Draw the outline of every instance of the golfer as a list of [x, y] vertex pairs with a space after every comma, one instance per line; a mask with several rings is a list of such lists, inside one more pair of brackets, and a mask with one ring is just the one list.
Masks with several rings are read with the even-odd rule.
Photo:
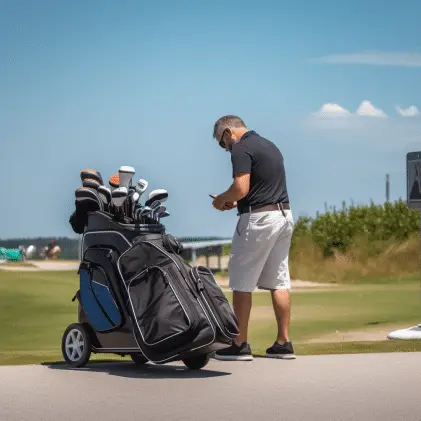
[[287, 189], [283, 157], [278, 148], [270, 141], [262, 137], [254, 131], [248, 129], [242, 119], [237, 116], [227, 115], [217, 120], [214, 126], [213, 136], [226, 151], [230, 152], [233, 171], [233, 183], [229, 189], [214, 199], [213, 206], [221, 211], [237, 208], [239, 217], [232, 243], [229, 265], [229, 286], [233, 291], [233, 309], [239, 323], [240, 334], [230, 348], [219, 351], [215, 354], [215, 359], [249, 361], [253, 360], [251, 347], [248, 341], [248, 325], [252, 302], [252, 292], [257, 288], [271, 291], [273, 306], [278, 328], [276, 340], [266, 351], [266, 356], [274, 358], [295, 358], [293, 346], [288, 337], [290, 318], [290, 279], [288, 262], [289, 250], [294, 226], [294, 222], [290, 208]]

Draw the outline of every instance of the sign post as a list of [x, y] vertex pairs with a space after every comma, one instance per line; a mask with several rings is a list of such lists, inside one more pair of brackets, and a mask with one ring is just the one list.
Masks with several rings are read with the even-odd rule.
[[[420, 214], [420, 246], [421, 244], [421, 151], [416, 152], [409, 152], [406, 157], [407, 183], [407, 204], [410, 209], [418, 210]], [[402, 329], [391, 332], [388, 336], [389, 339], [404, 340], [408, 340], [421, 339], [421, 322], [419, 325], [407, 328], [408, 329]], [[421, 264], [421, 254], [420, 256], [420, 266]], [[420, 268], [420, 277], [421, 275], [421, 266]]]

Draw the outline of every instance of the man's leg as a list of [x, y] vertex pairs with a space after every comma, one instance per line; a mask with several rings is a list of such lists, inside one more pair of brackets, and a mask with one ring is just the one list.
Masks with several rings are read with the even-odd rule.
[[290, 310], [290, 294], [288, 290], [277, 289], [271, 291], [272, 297], [272, 301], [278, 328], [277, 341], [279, 344], [283, 344], [289, 341]]
[[285, 219], [280, 212], [280, 219], [274, 223], [273, 229], [278, 231], [278, 238], [269, 255], [257, 285], [261, 289], [266, 289], [271, 291], [272, 302], [278, 328], [277, 337], [272, 347], [268, 348], [266, 355], [267, 357], [282, 358], [295, 358], [292, 344], [289, 339], [289, 331], [291, 307], [290, 294], [291, 282], [290, 284], [289, 262], [289, 252], [293, 230], [293, 222], [292, 217], [289, 213]]
[[250, 315], [252, 304], [252, 292], [243, 292], [233, 290], [233, 309], [238, 321], [239, 327], [239, 334], [235, 340], [235, 343], [238, 345], [248, 342], [248, 327]]
[[[270, 247], [266, 247], [266, 241], [261, 229], [257, 229], [250, 223], [248, 213], [241, 216], [234, 235], [231, 247], [231, 252], [228, 270], [229, 270], [229, 286], [233, 291], [233, 310], [238, 320], [240, 333], [233, 343], [231, 347], [219, 351], [215, 353], [215, 358], [222, 360], [233, 360], [248, 361], [253, 360], [251, 348], [248, 342], [248, 325], [250, 316], [252, 301], [252, 293], [256, 286]], [[261, 242], [262, 238], [264, 243], [259, 245], [257, 243]]]

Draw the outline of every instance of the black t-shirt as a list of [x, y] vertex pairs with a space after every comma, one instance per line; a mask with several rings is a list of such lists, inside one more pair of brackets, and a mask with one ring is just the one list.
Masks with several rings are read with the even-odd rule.
[[232, 145], [231, 156], [231, 160], [233, 168], [233, 177], [239, 173], [250, 173], [250, 189], [248, 195], [239, 201], [237, 208], [239, 212], [247, 212], [248, 206], [262, 206], [270, 204], [283, 203], [289, 203], [283, 157], [279, 149], [270, 141], [260, 136], [252, 130], [245, 133], [239, 142]]

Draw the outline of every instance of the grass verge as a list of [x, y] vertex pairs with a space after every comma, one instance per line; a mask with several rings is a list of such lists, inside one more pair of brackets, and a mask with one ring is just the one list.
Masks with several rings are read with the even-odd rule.
[[[386, 339], [387, 334], [396, 328], [405, 328], [421, 322], [420, 288], [419, 281], [408, 281], [403, 284], [348, 285], [303, 292], [292, 292], [291, 336], [298, 355], [367, 352], [402, 352], [421, 351], [421, 341], [390, 341]], [[0, 272], [0, 307], [2, 311], [0, 322], [0, 365], [54, 362], [62, 360], [61, 351], [61, 338], [66, 327], [77, 320], [77, 304], [70, 301], [78, 288], [78, 275], [74, 272]], [[259, 293], [253, 295], [253, 308], [250, 323], [250, 339], [255, 355], [262, 355], [275, 339], [276, 327], [269, 293]], [[341, 342], [334, 338], [337, 331], [370, 334], [374, 332], [382, 338], [378, 341], [364, 340], [352, 340]], [[92, 355], [92, 360], [122, 360], [122, 357], [103, 354]], [[228, 299], [232, 301], [232, 293], [226, 293]], [[329, 341], [324, 340], [326, 336], [333, 335]]]

